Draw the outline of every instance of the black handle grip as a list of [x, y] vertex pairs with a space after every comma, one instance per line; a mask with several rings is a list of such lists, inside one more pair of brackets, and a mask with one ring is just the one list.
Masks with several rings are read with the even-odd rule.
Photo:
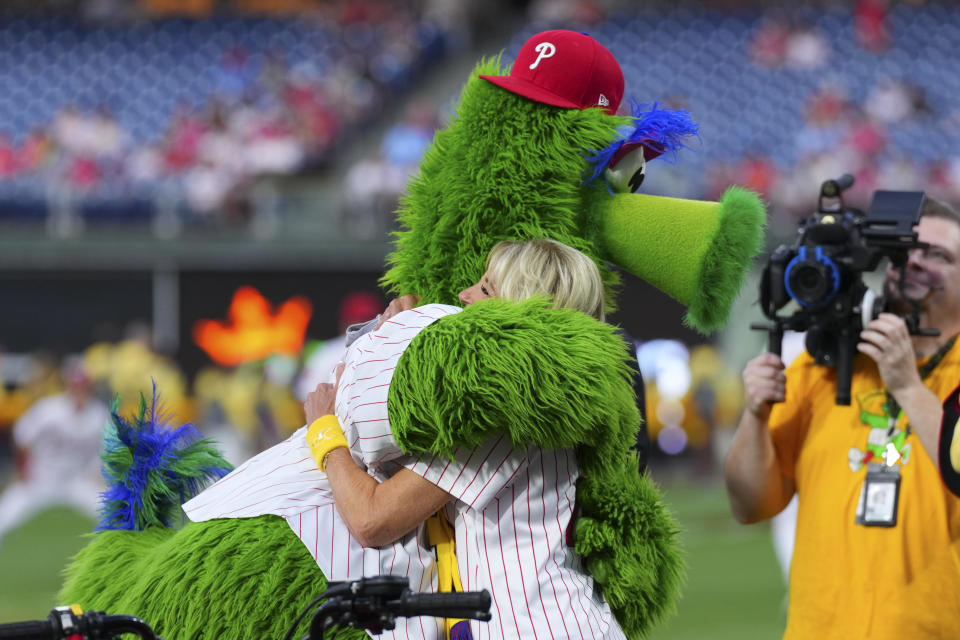
[[489, 612], [491, 598], [487, 589], [479, 592], [447, 593], [406, 593], [397, 600], [388, 601], [386, 605], [390, 610], [398, 615], [410, 617], [415, 616], [429, 616], [453, 618], [467, 618], [481, 620], [489, 620], [491, 616]]
[[[76, 633], [84, 637], [111, 637], [115, 634], [135, 634], [143, 640], [160, 640], [149, 625], [137, 617], [124, 615], [108, 616], [94, 610], [81, 615], [77, 615], [64, 608], [58, 608], [53, 611], [48, 619], [41, 621], [29, 621], [0, 624], [0, 640], [60, 640]], [[66, 621], [57, 616], [61, 614], [70, 618]]]
[[50, 619], [41, 621], [29, 621], [0, 624], [0, 639], [9, 640], [57, 640], [58, 636], [58, 631]]

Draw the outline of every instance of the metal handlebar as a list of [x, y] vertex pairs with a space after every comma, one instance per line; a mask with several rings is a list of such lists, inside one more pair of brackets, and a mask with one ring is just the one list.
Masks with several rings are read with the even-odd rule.
[[135, 634], [144, 640], [162, 640], [147, 623], [137, 617], [124, 615], [106, 615], [102, 612], [94, 611], [83, 612], [78, 606], [62, 606], [53, 609], [47, 619], [43, 620], [0, 624], [0, 640], [64, 640], [69, 637], [109, 639], [124, 633]]
[[[326, 602], [317, 607], [311, 620], [309, 635], [303, 640], [322, 640], [326, 631], [335, 626], [361, 628], [377, 633], [395, 628], [397, 617], [429, 616], [451, 618], [466, 618], [487, 621], [491, 618], [490, 611], [491, 598], [488, 591], [443, 593], [414, 593], [409, 588], [409, 581], [406, 577], [386, 575], [328, 584], [328, 588], [317, 600], [326, 598]], [[96, 611], [83, 612], [77, 605], [58, 607], [52, 610], [48, 619], [0, 624], [0, 640], [48, 640], [87, 639], [110, 640], [122, 634], [134, 634], [144, 640], [162, 640], [147, 623], [137, 617], [125, 615], [109, 615]], [[303, 617], [316, 604], [316, 599], [292, 624], [286, 636], [290, 638]]]

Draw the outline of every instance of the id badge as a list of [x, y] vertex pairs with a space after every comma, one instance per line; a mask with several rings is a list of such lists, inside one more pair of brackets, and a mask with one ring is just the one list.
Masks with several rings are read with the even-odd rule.
[[870, 463], [868, 469], [859, 499], [856, 518], [856, 524], [865, 526], [892, 527], [896, 525], [898, 509], [900, 478], [899, 467]]

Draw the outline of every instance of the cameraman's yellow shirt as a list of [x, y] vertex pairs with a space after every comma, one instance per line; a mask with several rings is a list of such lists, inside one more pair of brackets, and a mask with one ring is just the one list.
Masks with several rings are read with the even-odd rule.
[[[883, 446], [886, 437], [883, 384], [873, 361], [859, 354], [855, 360], [849, 407], [835, 405], [836, 370], [816, 365], [809, 354], [802, 353], [787, 370], [786, 402], [774, 406], [770, 419], [770, 428], [782, 473], [795, 479], [799, 502], [795, 547], [790, 576], [790, 604], [785, 639], [858, 638], [902, 640], [906, 638], [960, 638], [960, 500], [944, 487], [935, 464], [913, 432], [901, 441], [899, 466], [901, 476], [897, 523], [890, 528], [855, 525], [856, 511], [868, 463]], [[960, 382], [960, 340], [924, 382], [943, 401]], [[903, 418], [897, 428], [903, 429], [907, 420]]]

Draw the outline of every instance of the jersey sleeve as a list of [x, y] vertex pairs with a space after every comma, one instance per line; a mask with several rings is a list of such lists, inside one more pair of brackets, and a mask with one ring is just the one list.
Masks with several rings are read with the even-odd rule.
[[528, 463], [526, 452], [515, 449], [505, 437], [498, 436], [472, 448], [463, 447], [457, 448], [452, 459], [426, 454], [409, 457], [405, 462], [404, 466], [450, 494], [473, 509], [482, 510], [500, 491], [509, 486], [517, 475]]

